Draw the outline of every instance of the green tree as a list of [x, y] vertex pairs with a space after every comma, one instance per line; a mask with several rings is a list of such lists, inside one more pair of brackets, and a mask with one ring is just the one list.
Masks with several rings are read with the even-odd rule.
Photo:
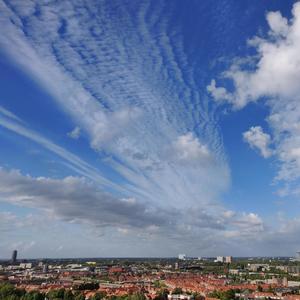
[[74, 299], [77, 300], [85, 300], [85, 298], [83, 294], [80, 293], [76, 295]]
[[3, 299], [6, 300], [19, 300], [20, 298], [18, 295], [14, 294], [7, 296]]
[[222, 293], [220, 299], [223, 300], [230, 300], [235, 299], [235, 291], [231, 289]]
[[45, 299], [45, 295], [41, 293], [38, 291], [31, 291], [27, 293], [23, 296], [22, 296], [21, 300], [43, 300]]
[[0, 287], [0, 299], [8, 299], [8, 296], [11, 296], [16, 295], [16, 290], [14, 286], [10, 284], [1, 284]]
[[205, 297], [198, 293], [199, 292], [196, 292], [192, 293], [192, 294], [195, 300], [205, 300]]
[[231, 290], [223, 291], [214, 291], [208, 296], [215, 298], [217, 298], [223, 300], [230, 300], [235, 299], [235, 294], [236, 292], [240, 292], [239, 290], [229, 289]]
[[182, 294], [183, 292], [182, 288], [176, 287], [172, 292], [172, 294]]
[[156, 296], [155, 299], [156, 300], [167, 300], [169, 292], [167, 289], [163, 289], [159, 291], [158, 291]]
[[107, 295], [107, 293], [103, 291], [102, 291], [95, 293], [94, 296], [91, 297], [91, 300], [100, 300], [106, 297]]
[[65, 289], [61, 288], [63, 289], [54, 290], [50, 290], [47, 295], [47, 298], [50, 300], [62, 300], [64, 299], [64, 295]]
[[144, 294], [140, 292], [136, 292], [138, 293], [135, 293], [131, 295], [128, 296], [128, 300], [145, 300], [146, 298]]
[[64, 291], [64, 295], [63, 299], [66, 300], [74, 300], [74, 296], [72, 292], [73, 291], [67, 290]]

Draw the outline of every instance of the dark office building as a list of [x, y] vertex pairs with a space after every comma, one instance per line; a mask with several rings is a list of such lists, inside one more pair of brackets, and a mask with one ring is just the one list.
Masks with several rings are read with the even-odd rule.
[[44, 264], [43, 267], [43, 273], [47, 273], [48, 271], [48, 264]]
[[12, 253], [12, 260], [11, 258], [12, 263], [15, 263], [17, 260], [17, 250], [14, 250]]

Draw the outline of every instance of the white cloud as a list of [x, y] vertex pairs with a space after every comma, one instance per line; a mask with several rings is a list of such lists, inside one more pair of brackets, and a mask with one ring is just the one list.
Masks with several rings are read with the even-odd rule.
[[263, 96], [268, 96], [273, 98], [280, 97], [285, 99], [294, 97], [298, 97], [299, 91], [298, 79], [300, 74], [299, 59], [298, 55], [300, 47], [299, 39], [300, 25], [300, 3], [295, 3], [292, 11], [293, 17], [289, 26], [287, 20], [281, 16], [280, 12], [271, 12], [267, 14], [267, 20], [270, 27], [269, 38], [264, 39], [256, 37], [250, 41], [250, 45], [254, 46], [258, 53], [259, 57], [256, 63], [257, 68], [253, 71], [243, 70], [239, 59], [225, 74], [224, 77], [232, 80], [235, 88], [232, 94], [225, 89], [220, 87], [212, 89], [218, 101], [224, 95], [227, 101], [229, 97], [235, 107], [240, 108], [244, 107], [249, 102], [256, 101]]
[[72, 131], [67, 134], [67, 135], [73, 139], [78, 139], [80, 137], [81, 131], [80, 127], [76, 126]]
[[13, 121], [16, 118], [2, 118], [0, 114], [0, 125], [6, 129], [11, 131], [32, 141], [38, 144], [59, 157], [62, 158], [64, 163], [68, 165], [71, 169], [84, 176], [90, 179], [96, 181], [104, 186], [113, 187], [117, 189], [117, 185], [103, 177], [98, 170], [80, 158], [76, 155], [60, 146], [54, 143], [50, 140], [44, 137], [38, 133], [21, 124], [24, 122], [21, 119], [21, 123]]
[[[138, 228], [147, 227], [154, 224], [167, 224], [167, 214], [162, 209], [158, 210], [154, 207], [131, 199], [118, 199], [100, 190], [93, 184], [82, 178], [69, 176], [61, 180], [41, 177], [24, 176], [17, 170], [7, 171], [0, 168], [0, 194], [2, 199], [9, 203], [24, 206], [43, 209], [55, 215], [65, 221], [71, 222], [74, 221], [88, 223], [98, 226], [114, 226], [125, 225]], [[11, 215], [5, 215], [7, 219]]]
[[207, 91], [212, 95], [215, 100], [220, 101], [226, 101], [226, 100], [230, 102], [232, 98], [232, 94], [231, 96], [224, 87], [218, 87], [217, 88], [215, 79], [212, 79], [210, 85], [207, 86]]
[[272, 150], [270, 149], [271, 137], [269, 134], [263, 132], [262, 128], [259, 126], [253, 126], [247, 131], [243, 133], [243, 137], [246, 142], [253, 148], [257, 148], [260, 152], [263, 157], [266, 158], [270, 157], [272, 154]]
[[141, 115], [141, 111], [137, 108], [124, 108], [114, 112], [108, 113], [105, 118], [103, 116], [99, 122], [95, 122], [95, 126], [92, 129], [91, 147], [96, 150], [101, 150], [103, 147], [103, 143], [110, 143], [114, 138], [126, 135], [127, 132], [130, 128], [130, 124], [138, 119]]
[[14, 224], [17, 219], [17, 218], [15, 215], [10, 212], [0, 212], [0, 231], [3, 235], [3, 232], [14, 230], [15, 228]]
[[[255, 48], [257, 52], [256, 56], [238, 59], [233, 64], [223, 75], [225, 79], [231, 80], [233, 84], [233, 89], [231, 92], [221, 87], [216, 87], [215, 83], [211, 84], [208, 89], [212, 96], [218, 101], [223, 100], [232, 104], [233, 108], [240, 109], [249, 103], [264, 99], [269, 109], [270, 113], [267, 119], [272, 132], [272, 140], [275, 153], [280, 163], [279, 169], [276, 179], [285, 181], [300, 180], [300, 156], [298, 155], [300, 147], [300, 140], [299, 136], [300, 130], [300, 87], [299, 83], [300, 73], [300, 2], [293, 4], [292, 14], [292, 18], [288, 20], [282, 16], [280, 12], [269, 12], [266, 17], [270, 30], [268, 34], [265, 38], [259, 37], [255, 37], [249, 41], [249, 45]], [[269, 147], [270, 141], [270, 136], [264, 133], [258, 127], [253, 127], [244, 137], [250, 145], [259, 149], [261, 153], [264, 157], [269, 157], [272, 153]]]
[[[77, 224], [94, 228], [92, 233], [85, 234], [85, 245], [105, 245], [105, 249], [112, 243], [124, 243], [123, 255], [129, 254], [136, 249], [138, 240], [142, 249], [139, 255], [149, 255], [151, 249], [149, 245], [155, 243], [157, 253], [169, 254], [180, 245], [188, 248], [191, 253], [207, 253], [216, 254], [212, 248], [213, 244], [219, 251], [231, 253], [235, 249], [234, 253], [248, 253], [253, 255], [254, 247], [262, 247], [261, 253], [270, 254], [270, 244], [280, 246], [281, 242], [291, 243], [293, 250], [299, 241], [299, 219], [280, 219], [278, 228], [269, 228], [258, 214], [223, 210], [220, 206], [210, 213], [203, 208], [194, 208], [178, 211], [156, 207], [149, 203], [141, 202], [131, 198], [127, 199], [123, 198], [119, 199], [103, 192], [96, 186], [81, 178], [75, 177], [68, 177], [61, 179], [56, 179], [41, 177], [24, 176], [18, 171], [0, 169], [0, 195], [2, 200], [12, 205], [35, 208], [36, 216], [29, 216], [20, 218], [11, 213], [0, 213], [0, 229], [2, 236], [6, 242], [0, 247], [8, 256], [12, 248], [16, 248], [21, 251], [21, 255], [27, 255], [31, 252], [38, 256], [41, 251], [46, 251], [47, 255], [78, 255], [78, 247], [75, 252], [70, 252], [70, 239], [79, 233], [73, 227]], [[49, 246], [44, 239], [46, 231], [48, 237], [57, 234], [52, 249], [49, 253]], [[67, 227], [57, 227], [60, 220], [64, 223], [72, 223], [73, 232], [66, 231]], [[60, 233], [50, 232], [49, 223], [52, 229], [56, 226]], [[57, 254], [58, 249], [67, 251]], [[12, 237], [11, 232], [19, 234]], [[201, 240], [198, 245], [194, 240]]]
[[270, 34], [273, 34], [279, 36], [283, 36], [283, 37], [287, 35], [289, 30], [288, 21], [287, 19], [283, 17], [281, 13], [278, 11], [276, 12], [269, 12], [267, 15], [267, 20], [271, 30]]
[[191, 132], [187, 133], [187, 134], [179, 136], [173, 144], [173, 149], [175, 153], [175, 156], [181, 161], [189, 162], [194, 163], [198, 161], [208, 160], [211, 156], [211, 155], [207, 146], [202, 144], [201, 143], [198, 138], [194, 136]]
[[[0, 169], [0, 196], [2, 200], [12, 205], [32, 208], [36, 210], [36, 214], [42, 216], [46, 214], [49, 222], [54, 225], [58, 221], [85, 226], [92, 226], [95, 231], [94, 235], [100, 233], [104, 240], [106, 235], [105, 231], [108, 231], [107, 239], [117, 238], [120, 234], [130, 241], [138, 236], [147, 240], [154, 238], [159, 240], [160, 250], [171, 244], [183, 243], [187, 245], [194, 242], [196, 238], [202, 241], [208, 234], [214, 242], [222, 243], [225, 239], [232, 238], [236, 240], [255, 239], [257, 234], [263, 231], [264, 225], [260, 217], [253, 213], [226, 212], [221, 206], [216, 206], [210, 212], [208, 207], [197, 207], [182, 209], [166, 208], [161, 205], [155, 205], [151, 203], [130, 198], [118, 198], [102, 191], [94, 184], [82, 178], [69, 176], [61, 179], [56, 179], [41, 177], [24, 176], [19, 171]], [[43, 222], [31, 216], [18, 221], [17, 217], [9, 213], [3, 215], [0, 228], [3, 232], [7, 226], [11, 232], [14, 228], [8, 227], [13, 222], [17, 226], [27, 226], [23, 228], [41, 228], [36, 222]], [[35, 234], [37, 240], [41, 242], [39, 234]], [[63, 243], [63, 239], [56, 242]], [[134, 243], [129, 247], [135, 247]], [[30, 243], [29, 240], [23, 243]], [[48, 227], [44, 221], [44, 226]]]
[[0, 114], [4, 115], [6, 117], [22, 123], [23, 121], [10, 111], [1, 106], [0, 107]]
[[252, 228], [257, 226], [262, 229], [260, 230], [262, 231], [263, 226], [263, 222], [262, 220], [257, 214], [253, 213], [247, 213], [249, 214], [243, 213], [242, 216], [235, 221], [240, 227], [246, 227], [250, 229], [254, 229]]

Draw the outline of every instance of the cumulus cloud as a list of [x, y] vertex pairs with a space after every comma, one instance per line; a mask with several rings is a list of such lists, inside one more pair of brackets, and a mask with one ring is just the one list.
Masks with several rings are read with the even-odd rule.
[[[156, 249], [167, 255], [169, 250], [184, 244], [193, 253], [202, 252], [209, 248], [211, 255], [218, 254], [211, 248], [214, 244], [219, 251], [231, 251], [236, 246], [240, 253], [248, 253], [247, 251], [255, 251], [250, 247], [261, 247], [261, 253], [270, 254], [270, 245], [280, 246], [282, 242], [291, 244], [295, 250], [299, 241], [299, 218], [278, 220], [278, 228], [267, 226], [260, 216], [253, 212], [239, 212], [226, 210], [217, 206], [210, 213], [206, 208], [194, 207], [184, 210], [165, 209], [133, 198], [120, 198], [101, 191], [98, 187], [82, 178], [76, 177], [67, 177], [60, 179], [26, 176], [15, 170], [9, 170], [0, 169], [0, 195], [2, 200], [12, 205], [35, 208], [36, 216], [19, 217], [9, 212], [0, 212], [0, 230], [7, 243], [1, 247], [9, 254], [11, 247], [16, 247], [27, 253], [33, 250], [26, 245], [33, 245], [39, 249], [43, 246], [44, 241], [38, 233], [42, 230], [50, 235], [48, 223], [57, 226], [56, 221], [62, 221], [66, 223], [79, 224], [94, 228], [91, 240], [96, 244], [95, 237], [108, 244], [104, 230], [108, 230], [108, 238], [110, 242], [122, 239], [127, 248], [126, 253], [131, 253], [137, 242], [143, 240], [145, 245], [140, 245], [145, 253], [148, 243], [158, 243]], [[25, 235], [21, 234], [17, 239], [9, 236], [19, 228], [27, 233], [36, 230], [34, 242], [29, 238], [20, 239]], [[59, 237], [53, 246], [56, 250], [62, 244], [67, 247], [60, 229]], [[202, 240], [200, 244], [195, 243], [195, 239]], [[72, 234], [78, 234], [73, 232], [68, 232], [72, 239]], [[169, 249], [166, 253], [162, 249]], [[92, 242], [87, 239], [85, 243]], [[52, 255], [56, 255], [54, 249]]]
[[[16, 170], [8, 171], [0, 168], [0, 194], [3, 200], [11, 204], [41, 209], [67, 222], [80, 222], [98, 227], [132, 228], [137, 230], [141, 228], [147, 231], [157, 231], [160, 227], [164, 232], [175, 228], [179, 225], [177, 220], [184, 219], [186, 214], [193, 212], [173, 209], [167, 210], [161, 206], [156, 206], [151, 203], [143, 202], [133, 198], [119, 198], [98, 189], [96, 185], [80, 177], [69, 176], [62, 179], [54, 179], [43, 177], [37, 177], [25, 176]], [[220, 218], [217, 211], [213, 215], [199, 209], [193, 211], [194, 217], [193, 220], [187, 220], [188, 226], [203, 228], [219, 228]]]
[[247, 131], [243, 133], [243, 137], [246, 143], [247, 142], [250, 146], [250, 147], [258, 149], [263, 157], [266, 158], [270, 157], [272, 155], [272, 151], [270, 148], [271, 138], [269, 134], [263, 132], [263, 129], [259, 126], [253, 126]]
[[[282, 16], [280, 12], [269, 12], [266, 17], [270, 29], [266, 37], [262, 37], [256, 36], [249, 41], [249, 45], [255, 48], [257, 55], [251, 57], [236, 59], [230, 68], [223, 73], [224, 80], [230, 80], [233, 84], [233, 88], [230, 92], [224, 87], [217, 87], [214, 80], [207, 89], [218, 102], [222, 99], [232, 105], [234, 109], [241, 109], [250, 102], [254, 102], [263, 99], [269, 108], [270, 113], [267, 119], [272, 132], [274, 151], [280, 163], [280, 165], [276, 179], [280, 180], [289, 181], [299, 180], [300, 176], [300, 140], [299, 136], [300, 128], [300, 87], [299, 83], [300, 73], [300, 2], [293, 4], [292, 13], [292, 18], [289, 20]], [[264, 133], [258, 127], [253, 127], [244, 137], [249, 144], [258, 149], [264, 157], [269, 157], [272, 153], [269, 147], [270, 141], [270, 136]]]
[[[164, 239], [164, 243], [182, 240], [183, 235], [187, 244], [196, 237], [201, 239], [208, 234], [218, 239], [233, 237], [232, 232], [235, 232], [234, 237], [236, 239], [245, 237], [254, 238], [263, 226], [263, 221], [254, 213], [242, 213], [225, 211], [221, 206], [215, 206], [213, 211], [197, 206], [179, 210], [173, 208], [169, 209], [132, 198], [120, 198], [100, 190], [96, 185], [82, 178], [69, 176], [61, 179], [55, 179], [43, 177], [33, 177], [29, 175], [22, 175], [19, 171], [0, 169], [0, 195], [2, 200], [13, 205], [34, 208], [42, 211], [52, 218], [52, 223], [56, 220], [71, 223], [76, 223], [95, 228], [102, 234], [104, 228], [114, 229], [116, 234], [132, 236], [138, 234], [145, 237], [155, 236], [160, 239]], [[28, 225], [38, 222], [34, 218], [30, 217], [17, 222], [16, 215], [2, 213], [0, 227], [3, 232], [11, 222]]]
[[240, 64], [240, 60], [224, 73], [224, 77], [232, 80], [235, 88], [233, 92], [229, 93], [224, 87], [216, 87], [214, 80], [213, 89], [208, 87], [208, 89], [213, 91], [213, 97], [215, 94], [217, 100], [225, 95], [225, 101], [230, 97], [232, 104], [238, 108], [242, 108], [249, 102], [256, 101], [263, 96], [268, 96], [273, 98], [278, 97], [286, 99], [290, 99], [298, 96], [299, 89], [298, 80], [300, 72], [298, 51], [300, 46], [299, 40], [300, 24], [300, 3], [295, 3], [292, 11], [293, 17], [289, 26], [287, 20], [278, 12], [271, 12], [267, 14], [267, 20], [270, 27], [269, 38], [262, 38], [256, 37], [250, 40], [250, 44], [256, 48], [259, 57], [256, 63], [257, 68], [253, 71], [244, 70]]
[[0, 169], [0, 195], [8, 202], [24, 206], [40, 208], [53, 213], [64, 220], [69, 222], [73, 221], [90, 223], [97, 226], [115, 226], [121, 224], [138, 228], [142, 227], [146, 227], [153, 224], [157, 224], [161, 225], [166, 223], [166, 212], [159, 210], [144, 203], [137, 202], [130, 199], [119, 199], [112, 196], [97, 189], [93, 184], [88, 182], [83, 178], [69, 176], [61, 180], [41, 177], [36, 178], [29, 176], [23, 176], [19, 171], [7, 171]]
[[282, 16], [282, 14], [278, 11], [274, 12], [269, 12], [267, 15], [267, 20], [271, 30], [270, 33], [272, 35], [279, 36], [283, 36], [283, 37], [287, 35], [289, 29], [288, 20]]
[[179, 136], [173, 144], [173, 148], [176, 158], [181, 161], [194, 163], [198, 161], [203, 161], [210, 158], [212, 156], [211, 155], [207, 146], [207, 145], [202, 144], [198, 138], [193, 135], [194, 134], [190, 132], [186, 134]]
[[207, 86], [207, 90], [212, 96], [216, 101], [226, 101], [226, 100], [230, 102], [232, 98], [232, 95], [229, 94], [227, 90], [223, 87], [217, 87], [216, 84], [216, 80], [214, 79], [212, 79], [210, 85]]
[[241, 229], [246, 229], [250, 231], [261, 232], [265, 231], [264, 230], [264, 223], [263, 221], [257, 214], [253, 213], [242, 213], [242, 214], [234, 219], [233, 219], [232, 223], [236, 225]]

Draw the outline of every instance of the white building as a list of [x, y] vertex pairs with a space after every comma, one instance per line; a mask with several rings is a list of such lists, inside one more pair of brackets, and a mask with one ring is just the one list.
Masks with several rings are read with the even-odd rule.
[[225, 257], [221, 256], [217, 256], [215, 261], [213, 262], [221, 262], [221, 263], [225, 262]]
[[231, 263], [232, 261], [232, 256], [225, 256], [227, 257], [221, 256], [217, 256], [215, 260], [213, 261], [216, 262], [227, 263]]
[[19, 267], [23, 269], [31, 269], [32, 267], [32, 263], [20, 263], [20, 266]]
[[186, 255], [184, 254], [179, 254], [178, 257], [179, 260], [186, 260]]

